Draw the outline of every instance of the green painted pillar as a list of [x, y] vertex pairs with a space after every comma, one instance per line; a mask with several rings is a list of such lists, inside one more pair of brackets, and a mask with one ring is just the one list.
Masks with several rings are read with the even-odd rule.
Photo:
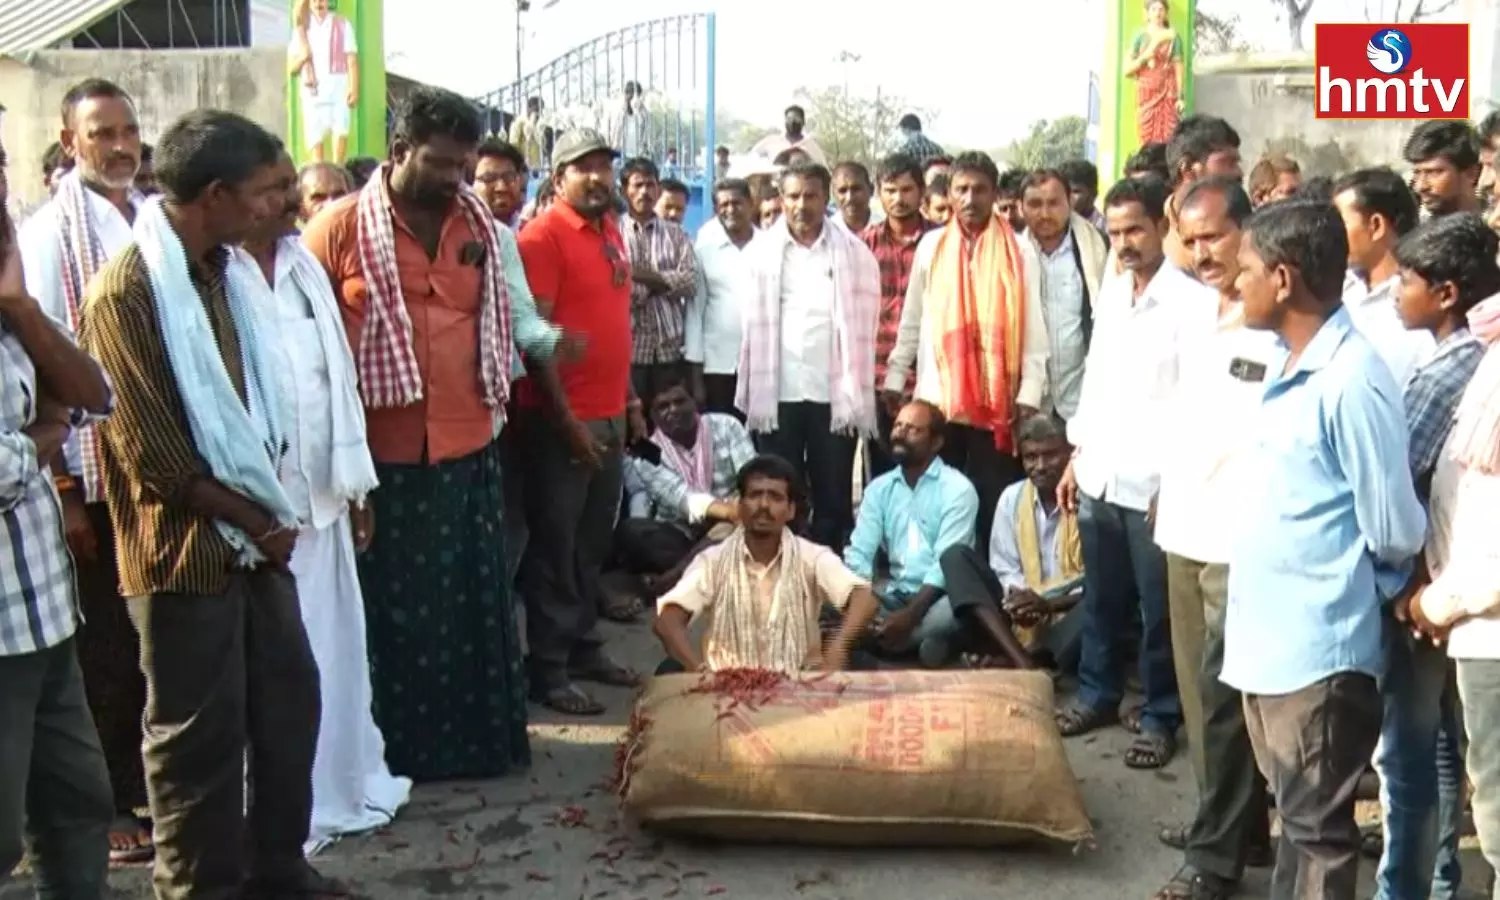
[[[356, 104], [349, 110], [349, 131], [344, 159], [336, 159], [334, 140], [330, 136], [323, 141], [324, 159], [340, 163], [351, 157], [368, 156], [384, 159], [387, 148], [386, 121], [386, 81], [382, 0], [330, 0], [330, 14], [340, 15], [351, 24], [355, 40], [355, 55], [357, 63]], [[293, 157], [299, 166], [314, 159], [306, 134], [308, 120], [304, 109], [310, 98], [299, 76], [288, 75], [289, 142]], [[293, 8], [292, 28], [295, 36], [295, 0], [287, 0]], [[337, 102], [342, 105], [346, 98], [338, 97]]]
[[[1174, 41], [1164, 42], [1151, 54], [1154, 64], [1130, 76], [1125, 73], [1135, 59], [1151, 45], [1157, 32], [1148, 27], [1148, 17], [1163, 0], [1106, 0], [1106, 32], [1105, 61], [1102, 71], [1098, 169], [1105, 187], [1121, 176], [1125, 160], [1142, 145], [1142, 126], [1164, 128], [1176, 120], [1167, 110], [1171, 87], [1162, 83], [1181, 66], [1182, 76], [1175, 89], [1182, 106], [1182, 116], [1193, 112], [1193, 71], [1196, 0], [1166, 0], [1164, 5]], [[1146, 103], [1147, 122], [1142, 121], [1140, 100]]]

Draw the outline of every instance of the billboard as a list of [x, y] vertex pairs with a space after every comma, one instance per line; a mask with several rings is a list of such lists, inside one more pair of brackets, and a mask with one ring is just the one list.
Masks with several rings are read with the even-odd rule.
[[1106, 51], [1102, 79], [1099, 154], [1098, 167], [1106, 183], [1120, 178], [1125, 160], [1145, 142], [1167, 140], [1179, 119], [1193, 110], [1193, 67], [1196, 0], [1106, 0]]
[[387, 148], [386, 125], [386, 78], [384, 55], [382, 0], [291, 0], [291, 36], [288, 48], [288, 144], [298, 165], [317, 160], [341, 163], [352, 157], [366, 156], [384, 158]]

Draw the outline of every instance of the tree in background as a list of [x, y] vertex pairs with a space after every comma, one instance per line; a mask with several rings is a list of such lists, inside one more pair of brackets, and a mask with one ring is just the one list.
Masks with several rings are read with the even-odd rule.
[[[1364, 22], [1420, 22], [1435, 18], [1453, 9], [1459, 0], [1364, 0]], [[1303, 30], [1316, 0], [1270, 0], [1288, 26], [1291, 45], [1294, 50], [1300, 51], [1304, 49]]]
[[1066, 116], [1053, 120], [1039, 120], [1034, 122], [1028, 135], [1014, 141], [1001, 151], [1000, 155], [1009, 166], [1026, 169], [1049, 168], [1055, 167], [1068, 160], [1083, 157], [1087, 127], [1087, 121], [1082, 116]]
[[1218, 14], [1204, 11], [1200, 7], [1195, 16], [1195, 49], [1200, 54], [1215, 54], [1247, 52], [1252, 49], [1241, 33], [1241, 22], [1238, 13]]

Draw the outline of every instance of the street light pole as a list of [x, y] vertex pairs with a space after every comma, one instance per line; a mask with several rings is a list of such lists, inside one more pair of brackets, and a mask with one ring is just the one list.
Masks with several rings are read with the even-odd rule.
[[524, 75], [522, 53], [523, 37], [522, 14], [529, 11], [531, 7], [530, 0], [515, 0], [515, 39], [516, 93], [515, 114], [519, 117], [522, 113], [523, 96], [522, 85]]
[[841, 50], [839, 54], [835, 57], [835, 62], [840, 63], [843, 67], [844, 83], [844, 94], [846, 99], [850, 96], [849, 85], [849, 64], [861, 62], [862, 56], [847, 50]]

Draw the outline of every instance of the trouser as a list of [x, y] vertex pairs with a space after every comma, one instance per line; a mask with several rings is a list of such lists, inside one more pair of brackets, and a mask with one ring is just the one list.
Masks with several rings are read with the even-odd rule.
[[[156, 849], [154, 880], [158, 900], [213, 900], [239, 898], [246, 874], [269, 885], [299, 878], [312, 810], [312, 773], [321, 712], [319, 674], [305, 630], [293, 576], [286, 570], [265, 565], [231, 574], [223, 595], [206, 596], [166, 593], [128, 598], [129, 612], [141, 639], [141, 668], [148, 686], [143, 753]], [[245, 769], [248, 749], [251, 795], [246, 832]]]
[[825, 403], [797, 402], [778, 404], [777, 431], [756, 435], [761, 451], [780, 456], [789, 461], [808, 485], [812, 515], [808, 538], [839, 552], [853, 525], [852, 497], [853, 461], [856, 438], [831, 432], [831, 405]]
[[[499, 438], [501, 461], [506, 557], [506, 578], [513, 591], [513, 597], [517, 596], [515, 589], [521, 562], [529, 541], [529, 532], [523, 474], [524, 446], [527, 436], [523, 428], [516, 427], [516, 423], [523, 418], [515, 404], [511, 404], [507, 418], [510, 426], [504, 429]], [[512, 602], [520, 603], [519, 598]]]
[[1227, 565], [1202, 563], [1168, 553], [1167, 564], [1174, 657], [1183, 710], [1199, 788], [1198, 808], [1188, 833], [1185, 862], [1196, 870], [1236, 882], [1244, 872], [1247, 849], [1269, 845], [1269, 816], [1265, 800], [1267, 784], [1258, 770], [1246, 725], [1242, 694], [1221, 681], [1224, 652], [1224, 627], [1227, 608]]
[[673, 523], [647, 518], [623, 518], [615, 528], [614, 537], [615, 550], [627, 570], [640, 574], [659, 575], [670, 571], [690, 553], [697, 542], [694, 537]]
[[1459, 721], [1450, 663], [1445, 648], [1412, 636], [1409, 629], [1387, 614], [1384, 624], [1386, 671], [1381, 683], [1384, 712], [1380, 738], [1373, 763], [1380, 776], [1384, 847], [1376, 878], [1376, 900], [1403, 900], [1410, 897], [1437, 900], [1454, 900], [1462, 881], [1458, 850], [1465, 780], [1458, 742]]
[[889, 441], [895, 417], [888, 409], [878, 391], [875, 405], [876, 415], [877, 435], [875, 439], [866, 442], [869, 452], [869, 463], [868, 480], [871, 480], [895, 468], [895, 463], [889, 452]]
[[[939, 668], [945, 664], [951, 654], [953, 640], [959, 629], [953, 606], [945, 594], [931, 604], [920, 622], [901, 646], [894, 648], [896, 652], [904, 653], [916, 650], [923, 664], [931, 668]], [[881, 607], [877, 614], [877, 624], [892, 613], [905, 608], [911, 596], [892, 589], [887, 581], [884, 586], [877, 587], [876, 594]]]
[[73, 638], [52, 647], [27, 654], [0, 657], [0, 885], [4, 884], [28, 848], [36, 880], [36, 896], [42, 900], [99, 900], [110, 895], [106, 880], [109, 850], [108, 834], [114, 813], [113, 794], [105, 760], [88, 706]]
[[1139, 655], [1140, 676], [1146, 698], [1140, 716], [1144, 728], [1172, 735], [1180, 726], [1182, 713], [1178, 695], [1168, 609], [1165, 557], [1155, 543], [1145, 513], [1080, 493], [1078, 520], [1084, 566], [1085, 592], [1082, 604], [1084, 614], [1079, 671], [1079, 701], [1090, 708], [1116, 710], [1124, 696], [1123, 643], [1119, 638], [1130, 628], [1137, 596], [1142, 626]]
[[87, 504], [87, 517], [97, 539], [97, 554], [93, 560], [75, 559], [78, 595], [84, 621], [77, 634], [77, 653], [91, 712], [110, 774], [117, 814], [128, 816], [143, 811], [147, 801], [141, 754], [142, 733], [141, 719], [145, 701], [145, 682], [140, 673], [138, 640], [124, 601], [119, 595], [119, 579], [113, 530], [106, 502]]
[[598, 469], [575, 461], [567, 440], [554, 421], [540, 411], [528, 410], [524, 419], [525, 435], [521, 476], [527, 480], [526, 503], [531, 534], [518, 579], [525, 602], [532, 691], [547, 692], [569, 684], [568, 663], [597, 651], [601, 642], [596, 627], [602, 597], [601, 572], [610, 554], [622, 487], [622, 447], [626, 428], [622, 417], [589, 421], [585, 425], [603, 449]]
[[746, 420], [744, 414], [736, 407], [735, 398], [737, 387], [737, 376], [733, 374], [724, 374], [704, 373], [703, 378], [705, 393], [706, 411], [730, 415], [742, 423]]
[[[940, 564], [955, 617], [964, 624], [977, 606], [987, 605], [1001, 612], [1005, 590], [979, 550], [964, 546], [955, 546], [942, 553]], [[1079, 657], [1079, 642], [1083, 618], [1081, 605], [1075, 607], [1049, 625], [1036, 645], [1024, 649], [1034, 654], [1044, 652], [1052, 657], [1053, 665], [1064, 673], [1076, 671]]]
[[[1482, 853], [1494, 872], [1500, 872], [1500, 659], [1460, 659], [1456, 661], [1458, 690], [1462, 701], [1464, 723], [1468, 737], [1467, 772], [1475, 790], [1471, 800], [1471, 810]], [[1500, 900], [1500, 879], [1495, 879], [1492, 888], [1492, 900]]]
[[996, 447], [994, 432], [961, 424], [949, 423], [941, 455], [945, 463], [962, 471], [974, 486], [979, 498], [979, 509], [976, 525], [976, 547], [988, 547], [995, 511], [999, 497], [1005, 488], [1025, 477], [1024, 470], [1016, 457]]
[[1341, 672], [1285, 695], [1246, 695], [1244, 699], [1246, 722], [1257, 762], [1273, 791], [1282, 823], [1269, 897], [1273, 900], [1355, 900], [1361, 837], [1354, 815], [1357, 786], [1371, 756], [1381, 728], [1381, 698], [1374, 678], [1361, 673]]

